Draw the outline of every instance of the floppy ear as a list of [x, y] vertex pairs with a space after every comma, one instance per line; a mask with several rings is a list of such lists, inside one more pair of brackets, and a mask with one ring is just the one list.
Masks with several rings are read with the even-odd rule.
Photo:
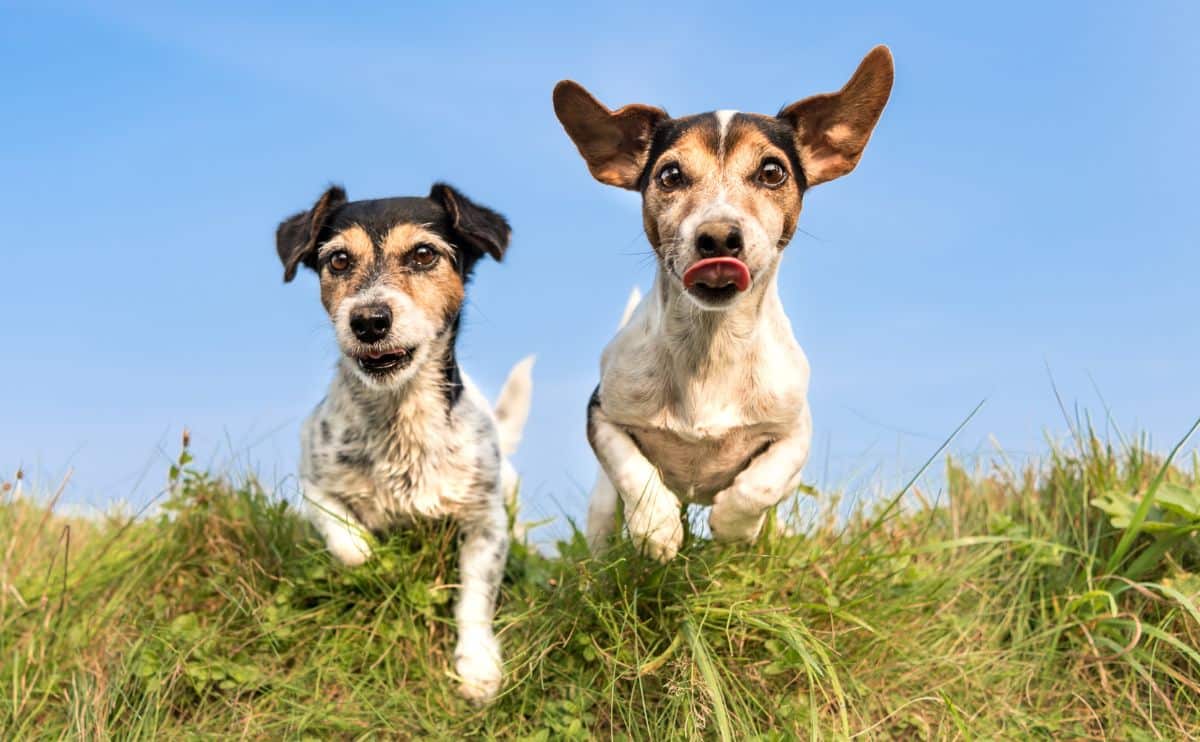
[[611, 112], [579, 84], [570, 80], [562, 80], [556, 86], [553, 93], [553, 102], [556, 115], [581, 154], [593, 176], [602, 183], [632, 190], [637, 190], [639, 177], [645, 167], [655, 126], [669, 117], [663, 109], [641, 104], [631, 104]]
[[511, 229], [506, 219], [501, 214], [473, 202], [446, 183], [436, 183], [431, 189], [428, 197], [443, 207], [447, 214], [450, 228], [462, 245], [474, 250], [476, 259], [486, 253], [492, 256], [497, 261], [501, 260], [509, 244]]
[[886, 46], [880, 45], [871, 50], [864, 58], [853, 76], [839, 92], [816, 95], [787, 106], [778, 115], [794, 127], [796, 148], [809, 187], [850, 173], [855, 168], [889, 97], [893, 82], [894, 70], [892, 55]]
[[332, 186], [321, 196], [310, 210], [296, 214], [281, 222], [277, 229], [276, 244], [278, 254], [284, 266], [284, 282], [290, 282], [295, 276], [298, 266], [302, 263], [312, 269], [316, 268], [316, 253], [317, 243], [323, 229], [336, 209], [347, 202], [346, 193], [341, 186]]

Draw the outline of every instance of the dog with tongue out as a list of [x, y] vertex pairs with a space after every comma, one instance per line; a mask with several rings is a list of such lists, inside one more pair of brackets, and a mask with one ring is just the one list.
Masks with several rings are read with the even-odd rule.
[[705, 291], [718, 292], [727, 290], [739, 292], [746, 291], [750, 284], [750, 275], [745, 263], [735, 257], [713, 257], [699, 260], [686, 270], [682, 278], [684, 287], [690, 290], [698, 288]]
[[893, 80], [893, 58], [886, 47], [871, 49], [841, 91], [799, 99], [773, 116], [725, 110], [673, 119], [661, 108], [635, 103], [611, 111], [575, 81], [561, 81], [552, 94], [556, 115], [597, 181], [641, 193], [644, 229], [658, 261], [652, 292], [640, 302], [602, 354], [600, 381], [588, 407], [588, 438], [601, 466], [589, 505], [586, 534], [594, 552], [605, 548], [618, 527], [618, 501], [630, 536], [643, 552], [666, 562], [676, 554], [683, 539], [682, 506], [691, 503], [711, 506], [709, 524], [714, 538], [724, 541], [754, 541], [768, 511], [799, 487], [813, 432], [807, 398], [809, 367], [785, 314], [775, 281], [782, 252], [795, 232], [805, 190], [854, 170], [889, 98]]

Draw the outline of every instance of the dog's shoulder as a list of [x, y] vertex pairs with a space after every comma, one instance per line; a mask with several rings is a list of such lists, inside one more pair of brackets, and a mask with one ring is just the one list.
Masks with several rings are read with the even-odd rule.
[[648, 298], [642, 302], [606, 346], [601, 355], [600, 371], [601, 377], [599, 393], [602, 405], [608, 413], [621, 417], [625, 416], [644, 417], [662, 406], [668, 369], [663, 367], [662, 341], [655, 329], [658, 323], [652, 303]]
[[796, 338], [790, 322], [780, 305], [767, 313], [762, 339], [757, 345], [757, 351], [753, 359], [748, 359], [749, 370], [757, 383], [772, 395], [780, 398], [780, 403], [786, 405], [804, 401], [807, 396], [811, 371], [808, 359]]

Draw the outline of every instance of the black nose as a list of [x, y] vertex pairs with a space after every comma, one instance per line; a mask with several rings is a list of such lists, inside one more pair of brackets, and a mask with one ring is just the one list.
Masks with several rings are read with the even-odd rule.
[[389, 332], [392, 320], [391, 312], [387, 305], [381, 304], [374, 304], [355, 308], [351, 312], [349, 322], [352, 331], [357, 339], [364, 343], [370, 344], [382, 340]]
[[702, 258], [721, 257], [737, 257], [743, 249], [743, 241], [741, 231], [737, 224], [729, 222], [705, 222], [698, 227], [696, 235], [696, 248]]

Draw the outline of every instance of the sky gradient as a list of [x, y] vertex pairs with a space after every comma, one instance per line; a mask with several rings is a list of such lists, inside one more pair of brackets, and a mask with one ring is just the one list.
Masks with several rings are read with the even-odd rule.
[[904, 12], [881, 5], [656, 3], [652, 9], [612, 2], [591, 7], [446, 5], [380, 10], [367, 4], [208, 4], [204, 13], [150, 4], [0, 4], [3, 199], [5, 286], [0, 291], [0, 464], [6, 475], [21, 465], [44, 490], [72, 471], [65, 497], [78, 503], [141, 502], [159, 490], [182, 427], [191, 428], [199, 463], [230, 471], [254, 470], [293, 494], [298, 425], [328, 385], [337, 351], [310, 272], [285, 287], [272, 240], [278, 221], [312, 202], [330, 181], [344, 184], [352, 199], [425, 193], [439, 179], [509, 216], [515, 236], [504, 265], [481, 265], [470, 291], [458, 358], [490, 396], [519, 357], [536, 352], [534, 409], [517, 463], [525, 477], [526, 516], [581, 515], [595, 466], [584, 438], [584, 406], [597, 378], [598, 358], [632, 285], [648, 287], [654, 270], [635, 195], [595, 183], [552, 114], [550, 92], [558, 78], [574, 77], [609, 105], [649, 102], [678, 115], [722, 108], [771, 113], [800, 97], [839, 88], [873, 44], [888, 43], [897, 59], [894, 95], [856, 172], [812, 190], [781, 270], [781, 294], [811, 367], [816, 444], [806, 478], [818, 485], [853, 489], [905, 477], [980, 401], [987, 400], [951, 450], [991, 455], [993, 439], [1015, 459], [1038, 451], [1067, 429], [1050, 383], [1052, 374], [1067, 406], [1090, 410], [1104, 431], [1106, 409], [1125, 432], [1144, 431], [1164, 450], [1200, 415], [1198, 188], [1200, 75], [1195, 39], [1200, 3], [906, 4]]

